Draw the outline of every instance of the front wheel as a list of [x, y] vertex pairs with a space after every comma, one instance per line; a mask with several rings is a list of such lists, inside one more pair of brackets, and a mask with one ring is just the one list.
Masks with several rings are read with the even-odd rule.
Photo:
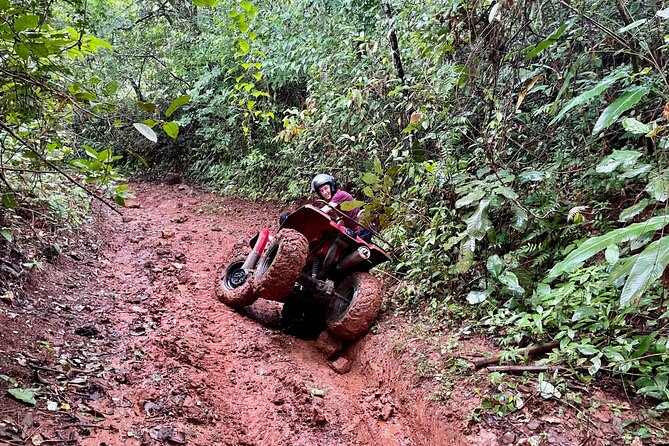
[[267, 246], [259, 259], [254, 275], [254, 289], [259, 297], [270, 300], [279, 300], [291, 293], [300, 274], [306, 263], [309, 248], [307, 239], [298, 231], [291, 229], [282, 229]]
[[330, 302], [327, 312], [327, 326], [329, 331], [340, 338], [346, 340], [354, 340], [364, 335], [369, 329], [379, 313], [382, 302], [382, 291], [379, 281], [373, 276], [366, 272], [355, 272], [343, 280], [336, 288], [336, 294]]
[[216, 276], [216, 294], [218, 299], [223, 303], [234, 308], [241, 308], [252, 304], [258, 298], [254, 292], [253, 276], [242, 268], [245, 259], [239, 259], [232, 262], [226, 267], [219, 269]]

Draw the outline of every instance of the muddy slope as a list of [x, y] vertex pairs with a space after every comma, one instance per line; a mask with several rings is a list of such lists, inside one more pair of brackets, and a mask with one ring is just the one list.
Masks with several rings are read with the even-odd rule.
[[[30, 414], [30, 424], [12, 438], [36, 442], [47, 440], [86, 445], [188, 444], [271, 445], [385, 445], [462, 444], [453, 436], [442, 437], [435, 444], [429, 414], [413, 412], [423, 405], [399, 396], [388, 383], [402, 381], [389, 375], [378, 350], [363, 353], [369, 337], [351, 348], [352, 371], [338, 375], [311, 341], [295, 338], [278, 331], [281, 304], [261, 300], [243, 312], [235, 312], [213, 299], [216, 268], [243, 252], [246, 243], [260, 225], [273, 227], [280, 209], [202, 194], [187, 186], [135, 185], [137, 198], [133, 207], [124, 211], [124, 218], [106, 213], [97, 224], [97, 240], [72, 241], [71, 252], [37, 278], [30, 292], [35, 305], [16, 311], [41, 315], [39, 337], [49, 344], [49, 351], [41, 354], [21, 316], [13, 319], [16, 337], [25, 340], [2, 345], [10, 352], [36, 350], [17, 364], [10, 355], [2, 358], [2, 370], [24, 382], [30, 381], [30, 367], [45, 384], [33, 409], [5, 397], [3, 410], [16, 412], [17, 422], [3, 425], [10, 432], [25, 414]], [[48, 401], [59, 402], [56, 413], [45, 410]]]

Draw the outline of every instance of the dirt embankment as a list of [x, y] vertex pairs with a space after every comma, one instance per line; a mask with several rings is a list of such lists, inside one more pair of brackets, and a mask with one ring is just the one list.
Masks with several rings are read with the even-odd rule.
[[261, 300], [243, 312], [235, 312], [213, 299], [215, 269], [240, 253], [259, 226], [275, 227], [280, 208], [217, 197], [193, 191], [189, 186], [135, 185], [136, 207], [124, 210], [124, 218], [106, 212], [98, 222], [94, 237], [71, 241], [64, 255], [36, 278], [28, 294], [30, 303], [0, 312], [3, 324], [0, 373], [18, 379], [20, 388], [34, 387], [37, 403], [32, 407], [3, 396], [0, 410], [9, 419], [0, 426], [0, 436], [12, 444], [65, 443], [87, 445], [189, 444], [202, 445], [449, 445], [472, 444], [473, 438], [465, 439], [465, 418], [449, 420], [431, 410], [422, 393], [411, 391], [416, 382], [393, 360], [389, 338], [383, 334], [384, 326], [344, 352], [353, 368], [346, 374], [336, 373], [312, 341], [295, 338], [278, 331], [281, 304]]

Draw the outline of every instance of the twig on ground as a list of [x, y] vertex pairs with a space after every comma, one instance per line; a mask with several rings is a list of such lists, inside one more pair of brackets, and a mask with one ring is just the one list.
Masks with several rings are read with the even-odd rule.
[[[547, 343], [533, 346], [517, 350], [515, 353], [522, 356], [532, 356], [547, 352], [558, 346], [559, 346], [559, 341], [552, 341]], [[475, 359], [476, 360], [471, 361], [476, 368], [495, 364], [499, 364], [501, 359], [501, 355], [496, 355], [491, 357]]]

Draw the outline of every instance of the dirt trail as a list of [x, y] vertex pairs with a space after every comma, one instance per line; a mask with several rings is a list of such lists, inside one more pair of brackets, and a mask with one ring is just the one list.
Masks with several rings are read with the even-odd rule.
[[99, 395], [87, 403], [106, 429], [90, 428], [81, 439], [82, 446], [151, 444], [157, 441], [203, 445], [378, 445], [465, 444], [447, 427], [435, 425], [420, 395], [417, 402], [397, 391], [403, 387], [401, 372], [380, 349], [371, 346], [369, 337], [351, 348], [347, 355], [354, 361], [351, 372], [341, 375], [334, 372], [312, 341], [298, 339], [277, 330], [281, 304], [261, 300], [241, 314], [212, 299], [215, 268], [242, 250], [259, 225], [276, 227], [277, 208], [193, 192], [188, 186], [135, 185], [137, 208], [125, 209], [123, 221], [110, 214], [102, 223], [105, 243], [101, 247], [98, 279], [86, 285], [88, 294], [97, 294], [86, 323], [100, 332], [99, 348], [107, 351]]

